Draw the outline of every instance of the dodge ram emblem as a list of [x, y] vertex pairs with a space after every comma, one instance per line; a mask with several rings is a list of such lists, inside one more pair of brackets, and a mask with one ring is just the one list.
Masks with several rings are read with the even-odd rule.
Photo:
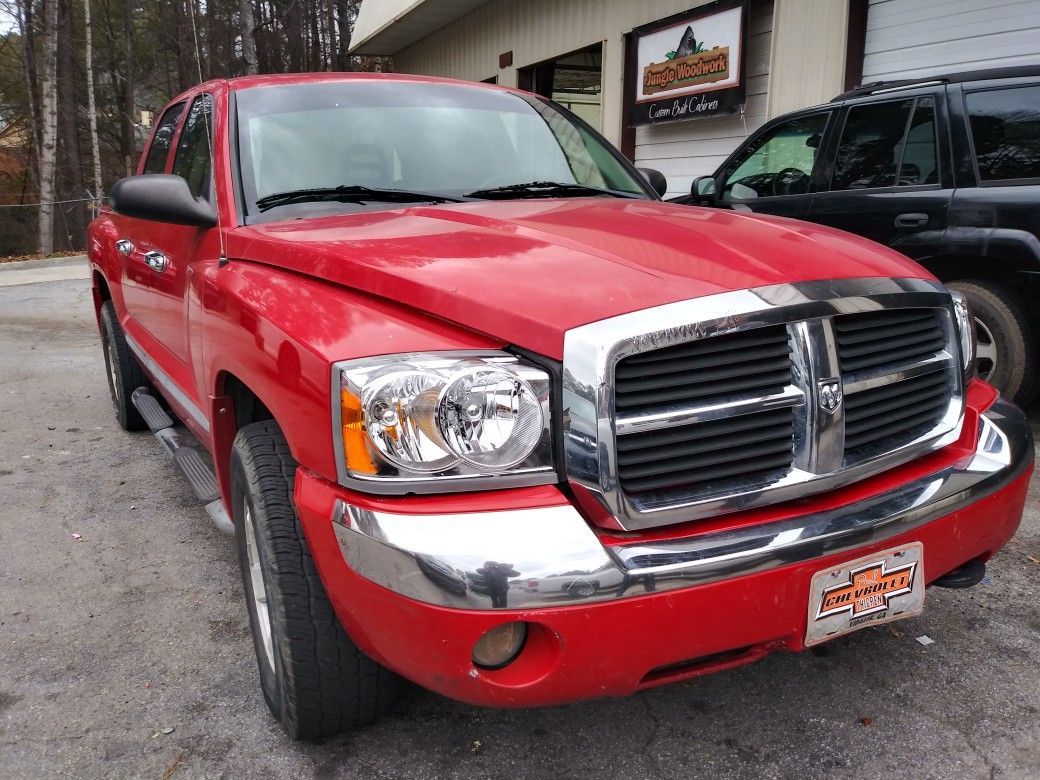
[[828, 412], [833, 413], [841, 406], [843, 398], [841, 378], [832, 378], [819, 381], [819, 403], [822, 408]]

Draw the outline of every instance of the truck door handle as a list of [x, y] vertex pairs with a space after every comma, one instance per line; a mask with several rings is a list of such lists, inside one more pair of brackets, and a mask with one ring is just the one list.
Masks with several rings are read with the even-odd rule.
[[117, 250], [124, 256], [129, 256], [133, 251], [133, 243], [127, 239], [123, 238], [116, 241], [115, 245]]
[[154, 250], [145, 253], [144, 256], [145, 263], [151, 268], [158, 273], [162, 273], [168, 266], [168, 258], [162, 253]]
[[928, 224], [929, 218], [927, 214], [921, 213], [905, 213], [898, 215], [895, 219], [895, 225], [898, 227], [922, 227]]

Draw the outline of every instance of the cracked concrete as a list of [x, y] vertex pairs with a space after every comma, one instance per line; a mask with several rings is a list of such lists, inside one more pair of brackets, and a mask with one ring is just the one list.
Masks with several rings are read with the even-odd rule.
[[[967, 592], [929, 591], [924, 615], [897, 624], [865, 630], [805, 654], [776, 654], [752, 666], [632, 696], [526, 711], [482, 710], [411, 688], [395, 712], [378, 724], [321, 746], [286, 741], [261, 700], [232, 543], [213, 528], [149, 435], [121, 433], [112, 418], [87, 282], [75, 279], [0, 288], [0, 775], [6, 778], [71, 777], [160, 777], [173, 766], [173, 777], [542, 778], [840, 778], [892, 776], [922, 778], [1036, 778], [1040, 773], [1040, 490], [1035, 479], [1021, 531], [991, 565], [989, 582]], [[936, 641], [924, 648], [913, 640], [924, 633]]]

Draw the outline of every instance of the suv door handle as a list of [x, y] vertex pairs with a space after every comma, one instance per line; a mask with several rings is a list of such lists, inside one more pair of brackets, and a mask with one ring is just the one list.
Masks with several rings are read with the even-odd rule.
[[162, 273], [168, 266], [168, 259], [163, 253], [153, 250], [144, 254], [145, 263], [151, 268], [158, 273]]
[[928, 224], [929, 218], [927, 214], [921, 213], [905, 213], [898, 215], [895, 219], [895, 225], [898, 227], [922, 227]]
[[124, 238], [116, 241], [115, 245], [118, 252], [125, 256], [129, 256], [133, 251], [133, 246], [132, 242]]

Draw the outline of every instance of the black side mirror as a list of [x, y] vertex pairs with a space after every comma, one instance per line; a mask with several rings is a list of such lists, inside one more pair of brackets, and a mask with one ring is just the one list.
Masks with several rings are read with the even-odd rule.
[[805, 145], [810, 148], [818, 149], [821, 141], [821, 135], [818, 133], [810, 135], [806, 138]]
[[701, 176], [694, 179], [691, 186], [691, 195], [699, 201], [714, 201], [716, 193], [716, 183], [714, 177], [710, 176]]
[[130, 217], [160, 222], [193, 226], [204, 228], [214, 227], [218, 223], [213, 205], [192, 195], [187, 182], [183, 177], [171, 174], [146, 174], [119, 179], [112, 187], [109, 194], [109, 204], [116, 213]]
[[662, 198], [667, 191], [667, 181], [665, 176], [658, 170], [649, 168], [638, 168], [639, 171], [657, 194]]

